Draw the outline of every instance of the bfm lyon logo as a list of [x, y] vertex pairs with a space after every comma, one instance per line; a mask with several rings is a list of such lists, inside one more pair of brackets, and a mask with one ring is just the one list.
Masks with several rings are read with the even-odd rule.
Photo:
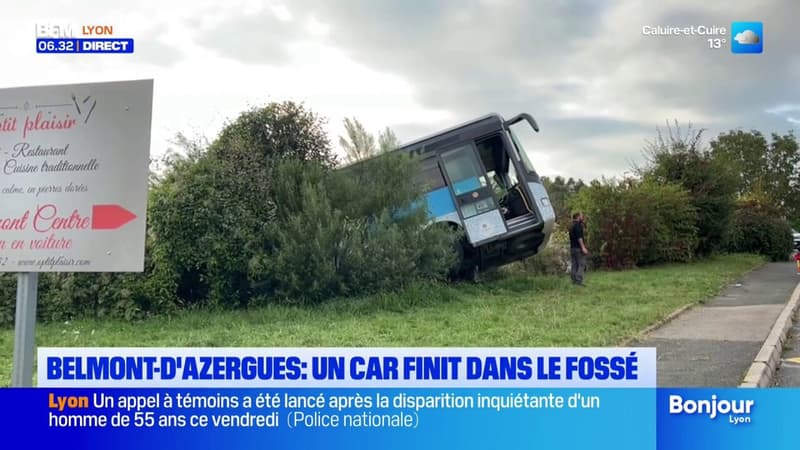
[[133, 53], [134, 42], [132, 38], [121, 38], [116, 36], [114, 26], [102, 24], [92, 25], [82, 25], [76, 28], [69, 24], [51, 23], [45, 23], [36, 25], [36, 47], [37, 53]]
[[[43, 38], [64, 38], [75, 37], [75, 28], [71, 24], [59, 23], [44, 23], [42, 24], [36, 24], [36, 36]], [[91, 37], [109, 37], [114, 35], [114, 29], [112, 25], [82, 25], [78, 28], [82, 36]]]
[[694, 415], [706, 415], [710, 419], [715, 419], [720, 415], [727, 414], [729, 423], [736, 425], [747, 423], [751, 423], [750, 413], [755, 405], [755, 400], [733, 400], [717, 399], [717, 395], [712, 395], [710, 400], [701, 400], [685, 399], [679, 395], [669, 395], [669, 414], [673, 415], [677, 414]]

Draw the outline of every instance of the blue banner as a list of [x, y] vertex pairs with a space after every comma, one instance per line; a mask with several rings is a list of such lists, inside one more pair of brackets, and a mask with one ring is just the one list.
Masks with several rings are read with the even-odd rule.
[[796, 449], [797, 407], [800, 403], [800, 389], [425, 389], [421, 388], [371, 389], [232, 389], [189, 388], [149, 389], [14, 388], [0, 390], [0, 418], [6, 438], [21, 445], [54, 446], [64, 450], [98, 448], [135, 449], [163, 447], [201, 449], [235, 448], [240, 449], [328, 448], [333, 449], [485, 449], [489, 448], [526, 449], [530, 448], [663, 450], [723, 448], [727, 450]]
[[284, 449], [295, 448], [368, 449], [528, 449], [533, 448], [642, 450], [653, 449], [797, 449], [792, 430], [798, 426], [793, 411], [800, 403], [799, 389], [656, 389], [655, 350], [646, 348], [235, 348], [39, 348], [37, 388], [0, 389], [0, 419], [8, 445], [77, 449], [98, 448]]
[[36, 49], [37, 53], [134, 53], [134, 40], [130, 38], [38, 38], [36, 41]]
[[729, 450], [768, 448], [772, 450], [796, 449], [800, 446], [796, 434], [800, 421], [796, 412], [800, 402], [800, 388], [733, 389], [658, 389], [658, 416], [657, 449], [700, 449], [719, 448]]
[[119, 449], [168, 448], [215, 449], [223, 448], [252, 449], [326, 448], [335, 449], [383, 449], [596, 448], [612, 435], [615, 450], [641, 450], [653, 447], [656, 432], [655, 391], [650, 389], [263, 389], [8, 389], [0, 391], [0, 401], [4, 406], [0, 420], [8, 430], [15, 430], [20, 445], [56, 446], [60, 449], [114, 448]]

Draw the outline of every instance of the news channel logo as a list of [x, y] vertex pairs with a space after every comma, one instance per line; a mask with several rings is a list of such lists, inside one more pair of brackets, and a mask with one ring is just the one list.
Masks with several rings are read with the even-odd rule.
[[689, 415], [704, 416], [710, 420], [715, 420], [720, 417], [724, 417], [729, 424], [736, 425], [747, 424], [752, 423], [752, 414], [756, 402], [752, 399], [720, 399], [715, 395], [711, 395], [710, 398], [702, 399], [685, 399], [680, 395], [669, 395], [669, 415]]
[[114, 26], [106, 24], [80, 25], [76, 26], [62, 23], [41, 23], [36, 25], [36, 53], [134, 53], [134, 39], [118, 37]]
[[733, 22], [731, 28], [731, 49], [733, 54], [759, 54], [763, 52], [763, 42], [764, 38], [763, 31], [763, 24], [760, 22]]

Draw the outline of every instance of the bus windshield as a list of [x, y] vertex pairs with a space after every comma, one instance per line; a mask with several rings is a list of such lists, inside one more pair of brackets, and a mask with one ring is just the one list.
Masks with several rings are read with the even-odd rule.
[[535, 171], [534, 167], [526, 151], [516, 133], [509, 127], [509, 131], [517, 153], [527, 173], [534, 175], [537, 175]]

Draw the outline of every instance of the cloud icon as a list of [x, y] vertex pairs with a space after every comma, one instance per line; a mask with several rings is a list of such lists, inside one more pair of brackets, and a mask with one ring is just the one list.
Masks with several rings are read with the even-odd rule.
[[736, 34], [734, 38], [739, 44], [758, 44], [760, 40], [759, 35], [749, 29], [742, 32]]

